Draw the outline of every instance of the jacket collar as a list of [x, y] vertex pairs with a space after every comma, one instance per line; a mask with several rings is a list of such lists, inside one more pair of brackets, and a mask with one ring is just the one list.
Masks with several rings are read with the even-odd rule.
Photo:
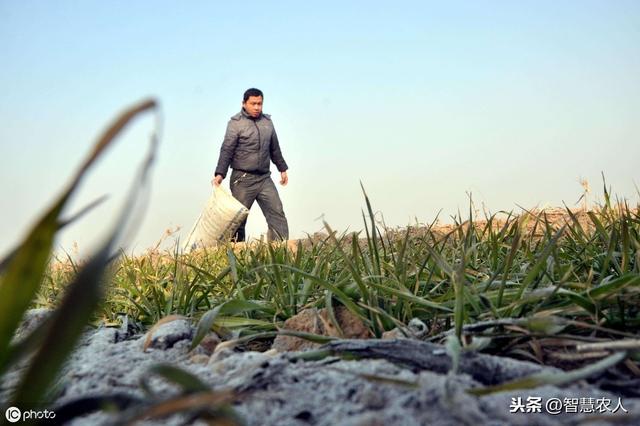
[[242, 116], [248, 119], [255, 120], [261, 119], [263, 115], [262, 113], [257, 117], [253, 117], [248, 114], [244, 108], [243, 106], [241, 109], [241, 112]]

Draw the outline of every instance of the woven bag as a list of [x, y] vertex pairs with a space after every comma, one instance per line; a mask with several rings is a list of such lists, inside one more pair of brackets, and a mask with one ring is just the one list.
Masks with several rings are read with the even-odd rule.
[[197, 248], [215, 246], [218, 242], [230, 239], [240, 225], [248, 216], [249, 210], [237, 200], [228, 192], [220, 186], [215, 186], [213, 191], [206, 204], [203, 211], [196, 221], [184, 245], [184, 251], [190, 251]]

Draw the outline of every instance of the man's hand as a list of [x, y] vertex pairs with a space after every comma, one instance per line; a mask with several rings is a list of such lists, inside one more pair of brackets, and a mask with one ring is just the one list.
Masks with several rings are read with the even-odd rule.
[[212, 186], [216, 186], [216, 187], [220, 185], [221, 184], [223, 179], [222, 175], [218, 175], [214, 175], [216, 176], [211, 180]]
[[281, 173], [281, 178], [280, 183], [282, 186], [286, 186], [288, 182], [288, 176], [286, 171], [282, 172]]

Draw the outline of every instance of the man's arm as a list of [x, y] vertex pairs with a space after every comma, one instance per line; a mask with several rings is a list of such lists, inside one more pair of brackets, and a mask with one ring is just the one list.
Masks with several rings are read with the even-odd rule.
[[281, 173], [286, 172], [288, 168], [287, 164], [284, 159], [280, 149], [279, 141], [274, 127], [271, 139], [270, 148], [270, 155], [271, 159]]
[[[214, 180], [219, 184], [226, 175], [238, 142], [238, 131], [236, 126], [234, 120], [230, 120], [227, 126], [226, 132], [220, 151], [219, 159], [214, 174]], [[221, 178], [218, 182], [217, 176], [219, 175]]]

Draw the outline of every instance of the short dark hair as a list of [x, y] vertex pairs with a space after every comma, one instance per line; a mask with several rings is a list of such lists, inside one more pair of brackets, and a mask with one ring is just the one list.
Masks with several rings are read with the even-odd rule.
[[260, 90], [256, 88], [250, 88], [244, 92], [243, 101], [243, 103], [246, 103], [250, 96], [261, 97], [264, 99], [263, 92]]

